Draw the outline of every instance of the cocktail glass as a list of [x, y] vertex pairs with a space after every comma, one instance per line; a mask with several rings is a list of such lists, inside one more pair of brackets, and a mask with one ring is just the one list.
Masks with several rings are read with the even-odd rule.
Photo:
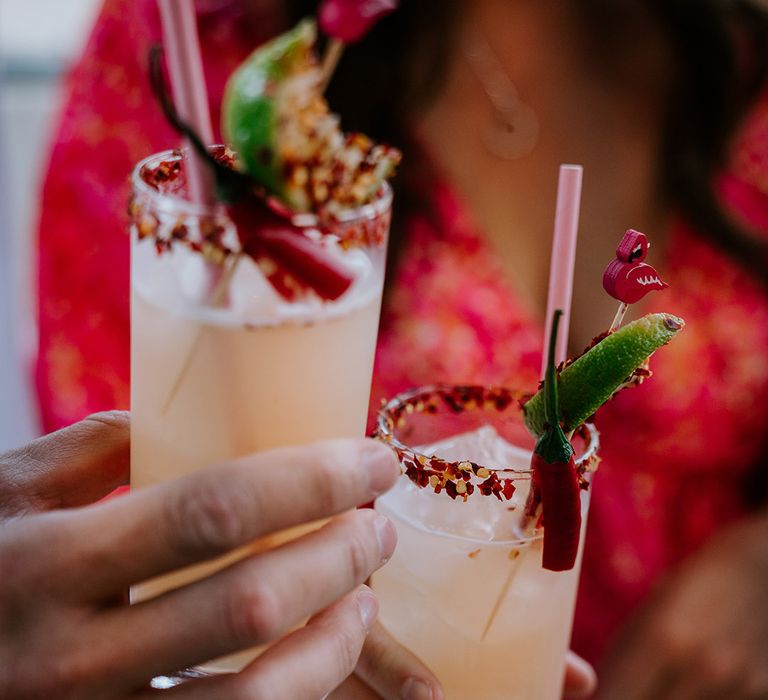
[[570, 636], [588, 505], [591, 474], [597, 463], [598, 434], [587, 424], [573, 436], [582, 488], [582, 539], [575, 568], [558, 573], [542, 569], [542, 531], [528, 499], [531, 482], [530, 462], [534, 441], [522, 422], [521, 394], [505, 388], [435, 385], [406, 392], [389, 401], [378, 416], [378, 436], [395, 448], [404, 472], [393, 489], [376, 500], [375, 508], [393, 520], [398, 532], [398, 546], [391, 560], [373, 576], [373, 587], [381, 603], [380, 619], [397, 640], [413, 651], [438, 675], [449, 699], [496, 700], [561, 700], [565, 657]]
[[[139, 489], [260, 450], [335, 437], [362, 437], [365, 431], [384, 274], [387, 236], [391, 212], [391, 191], [386, 184], [372, 203], [338, 217], [332, 237], [322, 239], [326, 249], [355, 274], [352, 286], [332, 303], [311, 296], [287, 302], [271, 286], [250, 258], [220, 260], [222, 249], [237, 242], [236, 232], [223, 208], [205, 208], [186, 200], [184, 156], [176, 150], [152, 155], [138, 164], [132, 174], [131, 393], [132, 412], [131, 487]], [[199, 578], [250, 552], [298, 535], [297, 529], [258, 542], [223, 559], [144, 582], [132, 588], [132, 601], [141, 601]], [[205, 668], [217, 671], [236, 670], [253, 657], [250, 653]], [[293, 221], [318, 239], [315, 217], [302, 215]], [[224, 154], [224, 147], [213, 147], [214, 156]]]

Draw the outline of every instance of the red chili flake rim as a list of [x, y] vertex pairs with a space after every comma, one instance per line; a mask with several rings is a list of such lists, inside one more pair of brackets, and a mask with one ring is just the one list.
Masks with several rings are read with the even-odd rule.
[[[455, 414], [473, 410], [491, 410], [502, 412], [513, 406], [520, 410], [531, 395], [504, 387], [436, 384], [405, 391], [384, 404], [378, 415], [375, 437], [389, 444], [398, 456], [402, 472], [420, 488], [431, 488], [436, 494], [445, 493], [453, 499], [461, 498], [465, 501], [472, 495], [494, 496], [500, 500], [510, 500], [515, 490], [514, 481], [531, 478], [532, 470], [489, 468], [468, 460], [452, 461], [420, 452], [400, 441], [395, 435], [396, 429], [405, 427], [409, 416], [415, 414], [435, 414], [446, 408]], [[589, 474], [597, 469], [598, 461], [599, 435], [593, 424], [583, 424], [575, 432], [584, 442], [587, 448], [577, 460], [576, 465], [581, 488], [585, 490], [589, 487]]]
[[[223, 243], [226, 230], [231, 225], [220, 204], [212, 209], [191, 203], [179, 192], [178, 181], [181, 171], [182, 151], [177, 149], [151, 155], [137, 165], [132, 176], [134, 191], [128, 205], [128, 215], [140, 238], [154, 237], [159, 254], [169, 249], [174, 241], [186, 243], [193, 249], [219, 261], [234, 252]], [[335, 235], [343, 248], [369, 247], [382, 249], [386, 243], [391, 220], [392, 189], [386, 182], [371, 201], [358, 207], [340, 212], [332, 217], [321, 218], [311, 213], [296, 214], [291, 217], [292, 223], [300, 228], [317, 230], [321, 235]], [[153, 210], [158, 197], [162, 197], [178, 214], [171, 232], [159, 220]], [[211, 146], [211, 153], [223, 165], [234, 168], [236, 155], [225, 145]], [[200, 239], [190, 239], [185, 221], [186, 217], [194, 218], [206, 226]], [[274, 202], [276, 210], [280, 206]]]

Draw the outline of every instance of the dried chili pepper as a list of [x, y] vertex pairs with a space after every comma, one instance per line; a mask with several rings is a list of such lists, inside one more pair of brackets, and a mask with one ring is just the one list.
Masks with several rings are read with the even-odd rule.
[[561, 310], [556, 310], [553, 318], [544, 388], [546, 424], [544, 432], [538, 440], [533, 453], [531, 466], [533, 473], [534, 486], [541, 499], [544, 526], [543, 567], [553, 571], [563, 571], [573, 568], [578, 550], [581, 522], [580, 489], [573, 448], [562, 429], [559, 416], [558, 381], [554, 359], [555, 346]]
[[332, 257], [319, 242], [310, 239], [289, 221], [269, 208], [261, 198], [251, 195], [228, 207], [229, 216], [236, 225], [243, 252], [259, 264], [269, 260], [274, 264], [262, 266], [272, 270], [265, 275], [275, 289], [285, 298], [290, 300], [309, 289], [313, 290], [322, 300], [337, 300], [351, 285], [354, 278], [350, 271]]

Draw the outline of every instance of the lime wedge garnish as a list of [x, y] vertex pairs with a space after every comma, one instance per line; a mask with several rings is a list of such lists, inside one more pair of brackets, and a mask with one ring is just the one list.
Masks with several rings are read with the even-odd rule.
[[227, 84], [222, 107], [222, 128], [225, 138], [237, 152], [240, 165], [273, 195], [283, 198], [284, 188], [281, 148], [279, 142], [281, 113], [287, 100], [285, 93], [291, 77], [303, 74], [312, 69], [313, 61], [311, 52], [316, 34], [314, 22], [308, 20], [300, 23], [293, 29], [277, 37], [255, 50], [231, 76]]
[[314, 53], [316, 30], [313, 20], [306, 20], [254, 51], [232, 75], [227, 85], [222, 108], [222, 129], [225, 137], [238, 153], [238, 167], [244, 170], [270, 194], [281, 200], [293, 211], [335, 215], [368, 203], [381, 189], [382, 183], [392, 174], [400, 156], [396, 150], [375, 142], [362, 134], [345, 134], [341, 131], [339, 119], [330, 109], [322, 95], [323, 75]]
[[[685, 325], [682, 319], [667, 313], [656, 313], [647, 315], [625, 326], [604, 338], [562, 371], [559, 377], [559, 392], [560, 414], [563, 421], [563, 429], [566, 433], [575, 429], [591, 416], [625, 384], [635, 370], [639, 368], [653, 352], [671, 340]], [[525, 423], [533, 435], [538, 436], [544, 432], [545, 420], [543, 391], [539, 391], [523, 407]]]

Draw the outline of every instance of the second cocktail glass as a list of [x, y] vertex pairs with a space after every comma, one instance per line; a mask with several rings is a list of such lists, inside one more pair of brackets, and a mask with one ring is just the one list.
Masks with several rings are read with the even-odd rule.
[[[396, 639], [417, 654], [438, 676], [449, 698], [470, 698], [477, 700], [560, 700], [565, 656], [570, 636], [581, 554], [572, 570], [558, 573], [542, 569], [542, 532], [527, 505], [531, 482], [530, 461], [534, 443], [521, 418], [521, 394], [504, 388], [438, 385], [412, 390], [392, 399], [379, 414], [378, 435], [396, 450], [404, 473], [395, 487], [376, 501], [375, 508], [390, 517], [398, 529], [398, 546], [391, 561], [373, 576], [373, 587], [381, 603], [381, 620]], [[584, 426], [574, 438], [582, 487], [582, 546], [589, 499], [588, 485], [597, 460], [598, 435], [592, 426]]]

